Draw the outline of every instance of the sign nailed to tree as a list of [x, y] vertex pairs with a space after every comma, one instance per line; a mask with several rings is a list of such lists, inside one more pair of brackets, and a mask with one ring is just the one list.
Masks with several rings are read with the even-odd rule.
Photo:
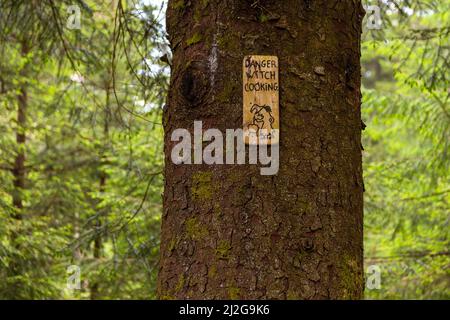
[[264, 56], [253, 55], [244, 57], [243, 68], [243, 124], [246, 144], [277, 144], [279, 141], [279, 83], [278, 60], [277, 56]]

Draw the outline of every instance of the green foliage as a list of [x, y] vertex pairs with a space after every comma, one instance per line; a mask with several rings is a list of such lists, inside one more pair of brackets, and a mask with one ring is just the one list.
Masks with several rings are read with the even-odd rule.
[[379, 265], [381, 269], [381, 288], [377, 290], [366, 289], [366, 299], [450, 299], [449, 250], [450, 246], [449, 229], [450, 188], [449, 181], [449, 137], [450, 111], [448, 107], [448, 80], [445, 74], [448, 69], [449, 1], [409, 1], [396, 10], [391, 7], [382, 7], [383, 26], [381, 30], [366, 30], [363, 43], [363, 80], [364, 86], [363, 117], [367, 127], [364, 133], [365, 205], [365, 244], [366, 266]]
[[[140, 6], [141, 16], [135, 14], [137, 9], [130, 0], [125, 10], [124, 1], [116, 2], [117, 8], [112, 8], [110, 1], [85, 1], [81, 7], [81, 30], [66, 29], [67, 6], [82, 2], [59, 2], [54, 8], [46, 2], [26, 2], [2, 1], [0, 25], [8, 27], [2, 29], [0, 72], [1, 95], [0, 100], [0, 276], [0, 298], [25, 299], [91, 298], [108, 299], [154, 299], [159, 243], [163, 156], [162, 142], [161, 109], [167, 84], [167, 75], [153, 53], [164, 45], [161, 35], [161, 26], [156, 23], [152, 7]], [[70, 275], [67, 271], [70, 265], [80, 266], [82, 290], [69, 290], [66, 285]], [[14, 187], [14, 181], [18, 174], [14, 169], [18, 154], [25, 154], [25, 188]], [[26, 92], [26, 121], [19, 124], [17, 117], [21, 89]], [[17, 133], [24, 133], [27, 139], [24, 144], [16, 144]], [[23, 208], [12, 205], [13, 194], [20, 198]]]

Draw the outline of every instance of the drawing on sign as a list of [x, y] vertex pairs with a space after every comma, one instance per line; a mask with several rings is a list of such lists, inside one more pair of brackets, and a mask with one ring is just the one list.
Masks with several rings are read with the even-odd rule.
[[279, 100], [278, 65], [278, 58], [274, 56], [248, 56], [244, 58], [243, 73], [243, 122], [246, 144], [274, 144], [278, 143], [279, 137], [278, 133], [279, 129]]
[[249, 111], [254, 114], [252, 123], [248, 126], [249, 130], [256, 134], [258, 136], [263, 132], [267, 132], [270, 136], [273, 129], [273, 124], [275, 120], [272, 114], [272, 109], [270, 106], [266, 105], [261, 106], [254, 103]]

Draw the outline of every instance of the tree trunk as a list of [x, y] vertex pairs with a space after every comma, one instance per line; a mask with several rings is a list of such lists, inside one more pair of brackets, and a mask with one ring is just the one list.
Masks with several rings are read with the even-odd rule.
[[[93, 256], [95, 263], [99, 263], [99, 261], [102, 257], [103, 249], [102, 227], [103, 228], [102, 220], [106, 218], [106, 213], [97, 212], [97, 217], [95, 223], [96, 233], [94, 237], [94, 241]], [[110, 74], [105, 86], [105, 91], [106, 95], [103, 124], [103, 140], [109, 148], [109, 124], [111, 116], [110, 105], [110, 98], [112, 79], [112, 75]], [[107, 158], [105, 146], [102, 146], [101, 155], [100, 154], [101, 162], [99, 171], [99, 190], [102, 195], [102, 197], [106, 190], [107, 174], [105, 168], [105, 163]], [[95, 278], [92, 282], [90, 289], [90, 300], [99, 300], [101, 296], [99, 288], [99, 280]], [[100, 198], [99, 203], [103, 202]], [[100, 209], [105, 211], [105, 208]]]
[[[23, 199], [22, 193], [25, 188], [26, 171], [25, 164], [25, 154], [26, 132], [26, 128], [27, 96], [26, 84], [21, 84], [18, 96], [17, 97], [18, 106], [17, 111], [17, 129], [16, 134], [17, 154], [15, 158], [13, 170], [12, 169], [14, 180], [13, 178], [14, 191], [13, 189], [12, 199], [13, 205], [15, 209], [14, 218], [19, 220], [22, 219]], [[28, 45], [24, 39], [21, 44], [21, 54], [23, 58], [28, 54], [29, 50]], [[21, 72], [21, 81], [24, 81], [24, 77], [26, 76], [26, 67], [24, 67]]]
[[[103, 246], [102, 231], [102, 216], [99, 212], [95, 222], [95, 233], [94, 240], [93, 255], [94, 263], [99, 264], [102, 257]], [[99, 282], [98, 275], [96, 275], [96, 279], [93, 280], [90, 289], [90, 300], [99, 300], [100, 298]], [[106, 174], [102, 168], [100, 173], [99, 190], [101, 193], [105, 193], [106, 181]]]
[[[12, 168], [13, 182], [13, 188], [11, 196], [14, 209], [11, 217], [18, 221], [24, 218], [23, 192], [26, 187], [26, 170], [25, 163], [26, 155], [25, 151], [26, 143], [26, 129], [27, 115], [28, 97], [26, 83], [21, 83], [17, 97], [17, 124], [16, 135], [17, 153], [14, 160], [14, 164]], [[22, 274], [22, 256], [21, 254], [22, 246], [18, 239], [25, 231], [19, 223], [20, 229], [16, 228], [11, 232], [10, 239], [11, 246], [15, 249], [16, 257], [12, 259], [7, 272], [7, 278], [12, 279], [8, 292], [8, 296], [12, 298], [19, 296], [22, 289], [20, 281], [15, 278]], [[29, 53], [29, 47], [26, 40], [21, 40], [21, 55], [24, 59]], [[20, 72], [20, 81], [24, 81], [27, 75], [27, 71], [28, 65], [26, 64]]]
[[[164, 115], [166, 167], [158, 295], [165, 299], [361, 299], [363, 292], [363, 191], [361, 145], [360, 40], [364, 11], [359, 0], [337, 1], [286, 0], [282, 1], [254, 0], [172, 1], [168, 5], [167, 26], [173, 54], [172, 72], [168, 101]], [[203, 120], [203, 129], [216, 128], [220, 130], [242, 128], [242, 62], [245, 55], [271, 55], [279, 57], [280, 89], [280, 169], [276, 176], [261, 176], [258, 165], [175, 165], [171, 160], [172, 147], [171, 134], [175, 129], [186, 128], [192, 132], [194, 120]]]

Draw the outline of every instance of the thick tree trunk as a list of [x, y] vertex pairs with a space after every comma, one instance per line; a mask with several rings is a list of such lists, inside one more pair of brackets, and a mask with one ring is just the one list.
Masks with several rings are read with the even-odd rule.
[[[158, 292], [160, 298], [205, 299], [360, 299], [363, 293], [363, 190], [361, 153], [360, 80], [360, 40], [363, 9], [359, 0], [333, 1], [286, 0], [282, 1], [256, 0], [172, 1], [168, 2], [167, 25], [173, 52], [172, 74], [167, 106], [164, 113], [166, 159], [164, 205], [162, 222], [161, 253]], [[203, 121], [203, 129], [216, 128], [220, 130], [242, 128], [242, 62], [245, 55], [274, 55], [279, 57], [280, 87], [280, 170], [276, 176], [262, 176], [257, 165], [174, 165], [170, 157], [173, 145], [170, 134], [179, 127], [192, 131], [194, 119]]]

